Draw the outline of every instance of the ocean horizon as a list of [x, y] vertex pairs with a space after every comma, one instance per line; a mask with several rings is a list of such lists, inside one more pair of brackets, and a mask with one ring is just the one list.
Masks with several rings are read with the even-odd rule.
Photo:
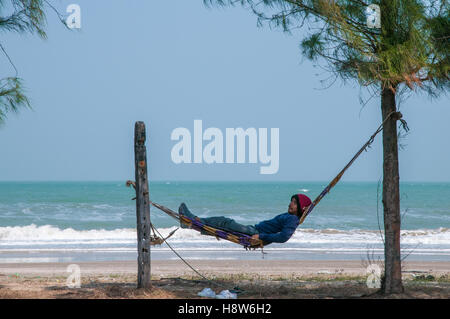
[[[136, 259], [136, 223], [134, 189], [125, 187], [125, 182], [115, 181], [90, 181], [4, 182], [0, 183], [0, 263], [25, 262], [127, 260]], [[383, 210], [381, 200], [381, 185], [377, 182], [352, 182], [342, 181], [321, 201], [287, 243], [267, 245], [264, 249], [264, 255], [259, 251], [245, 251], [241, 246], [198, 233], [188, 229], [178, 229], [168, 241], [171, 247], [188, 259], [255, 259], [259, 258], [276, 259], [350, 259], [383, 258]], [[193, 181], [151, 181], [149, 187], [151, 200], [177, 211], [179, 204], [185, 202], [191, 211], [202, 217], [226, 216], [244, 224], [252, 225], [286, 212], [291, 196], [296, 193], [303, 193], [313, 200], [329, 182], [325, 182]], [[402, 219], [402, 230], [401, 234], [402, 254], [406, 260], [427, 260], [450, 261], [450, 182], [401, 182], [400, 187]], [[178, 228], [178, 222], [151, 206], [151, 220], [163, 237]], [[164, 245], [152, 247], [152, 259], [177, 259], [170, 248]]]

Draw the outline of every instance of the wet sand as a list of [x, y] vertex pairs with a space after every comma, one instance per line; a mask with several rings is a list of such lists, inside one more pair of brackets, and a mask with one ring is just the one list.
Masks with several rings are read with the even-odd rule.
[[[238, 274], [245, 275], [280, 276], [326, 274], [345, 274], [362, 276], [367, 274], [367, 264], [362, 261], [346, 260], [312, 260], [308, 261], [302, 260], [187, 260], [187, 262], [199, 272], [214, 275], [234, 275]], [[135, 261], [103, 261], [98, 262], [52, 263], [0, 263], [0, 274], [6, 275], [11, 274], [44, 275], [48, 276], [61, 275], [68, 275], [67, 268], [69, 264], [76, 264], [80, 267], [81, 275], [110, 274], [137, 274], [137, 265]], [[151, 262], [151, 272], [153, 276], [173, 276], [196, 275], [194, 271], [181, 260], [156, 260]], [[425, 272], [439, 275], [450, 273], [450, 263], [446, 262], [418, 261], [406, 261], [402, 264], [404, 273], [416, 273]]]

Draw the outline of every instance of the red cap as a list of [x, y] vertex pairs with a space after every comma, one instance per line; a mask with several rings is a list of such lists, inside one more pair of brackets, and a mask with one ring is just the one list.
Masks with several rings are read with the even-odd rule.
[[299, 205], [300, 203], [300, 209], [302, 209], [302, 210], [310, 205], [311, 205], [312, 202], [310, 198], [307, 196], [303, 194], [297, 194]]
[[311, 205], [312, 202], [310, 198], [307, 196], [303, 194], [297, 194], [290, 197], [292, 198], [290, 199], [295, 198], [298, 206], [298, 216], [302, 216], [303, 214], [303, 209], [304, 209], [310, 205]]

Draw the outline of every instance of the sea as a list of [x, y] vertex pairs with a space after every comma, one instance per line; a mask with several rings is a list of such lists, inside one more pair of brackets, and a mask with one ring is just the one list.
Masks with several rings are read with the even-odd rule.
[[[103, 261], [137, 260], [136, 206], [134, 189], [125, 186], [125, 181], [111, 182], [0, 182], [0, 263]], [[374, 182], [342, 182], [336, 185], [298, 228], [289, 241], [282, 244], [274, 243], [261, 250], [245, 250], [242, 246], [199, 233], [190, 229], [180, 228], [178, 221], [151, 207], [151, 220], [158, 236], [165, 237], [171, 232], [176, 231], [164, 244], [151, 246], [151, 259], [156, 260], [186, 259], [219, 260], [251, 259], [294, 260], [341, 260], [382, 261], [384, 257], [383, 210], [381, 199], [382, 192], [380, 183]], [[176, 211], [183, 201], [192, 212], [201, 217], [226, 216], [244, 224], [253, 225], [287, 211], [291, 196], [300, 192], [313, 199], [325, 188], [328, 182], [199, 182], [160, 181], [150, 183], [149, 187], [151, 200]], [[401, 251], [403, 260], [440, 261], [450, 262], [450, 183], [432, 183], [404, 182], [400, 184], [401, 202]]]

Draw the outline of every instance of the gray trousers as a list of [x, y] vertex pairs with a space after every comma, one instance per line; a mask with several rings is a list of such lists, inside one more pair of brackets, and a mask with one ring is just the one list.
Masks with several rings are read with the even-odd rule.
[[[219, 216], [216, 217], [199, 218], [202, 223], [206, 224], [215, 228], [223, 229], [224, 230], [237, 232], [249, 235], [254, 235], [259, 233], [255, 227], [251, 225], [245, 225], [238, 223], [234, 220], [223, 216]], [[184, 215], [192, 219], [197, 217], [189, 211], [186, 205], [182, 203], [179, 208], [179, 213]]]

